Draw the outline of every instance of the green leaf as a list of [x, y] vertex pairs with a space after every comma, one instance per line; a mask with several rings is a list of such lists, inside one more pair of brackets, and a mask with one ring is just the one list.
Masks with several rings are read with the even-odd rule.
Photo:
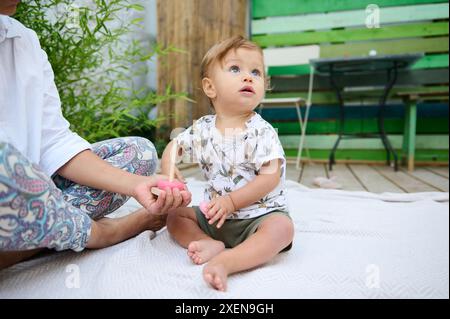
[[237, 175], [237, 177], [233, 179], [233, 182], [236, 186], [243, 178], [243, 177], [239, 175], [238, 177]]

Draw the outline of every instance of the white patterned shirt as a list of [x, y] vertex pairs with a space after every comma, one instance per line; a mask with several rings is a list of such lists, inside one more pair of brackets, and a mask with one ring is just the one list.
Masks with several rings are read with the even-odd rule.
[[284, 151], [274, 128], [258, 114], [254, 114], [246, 123], [246, 130], [238, 132], [232, 132], [226, 131], [224, 136], [216, 127], [216, 115], [206, 115], [193, 123], [195, 124], [179, 135], [176, 139], [177, 145], [183, 149], [183, 162], [199, 163], [208, 184], [204, 192], [204, 200], [209, 201], [216, 197], [225, 195], [241, 188], [256, 178], [263, 164], [276, 159], [280, 159], [282, 163], [281, 168], [280, 182], [274, 190], [250, 206], [239, 210], [229, 217], [229, 219], [243, 219], [254, 218], [275, 211], [288, 211], [285, 195], [285, 181], [286, 163]]

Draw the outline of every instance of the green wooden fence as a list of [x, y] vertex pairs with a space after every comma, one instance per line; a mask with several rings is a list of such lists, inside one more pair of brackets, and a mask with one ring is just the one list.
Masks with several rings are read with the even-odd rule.
[[[365, 24], [367, 16], [366, 8], [374, 1], [358, 0], [276, 0], [252, 0], [252, 16], [251, 29], [252, 39], [264, 48], [319, 45], [321, 58], [364, 56], [374, 50], [379, 54], [423, 53], [424, 57], [413, 66], [412, 70], [399, 76], [398, 84], [392, 91], [389, 103], [397, 105], [403, 102], [395, 95], [400, 92], [420, 92], [432, 95], [419, 105], [420, 112], [417, 120], [416, 161], [432, 162], [437, 161], [448, 161], [448, 97], [433, 96], [434, 92], [448, 92], [449, 42], [449, 1], [431, 0], [379, 0], [375, 2], [380, 8], [380, 28], [367, 28]], [[271, 97], [283, 97], [306, 96], [310, 69], [309, 65], [288, 65], [268, 68], [273, 90], [266, 96]], [[337, 116], [322, 116], [319, 111], [312, 114], [307, 131], [307, 146], [311, 149], [312, 158], [326, 159], [338, 129]], [[337, 153], [337, 159], [360, 160], [385, 160], [385, 155], [381, 142], [376, 140], [350, 140], [341, 145]], [[277, 118], [276, 113], [265, 110], [263, 114], [279, 131], [280, 137], [288, 155], [295, 156], [299, 129], [294, 112], [288, 117]], [[312, 97], [313, 107], [321, 106], [323, 111], [329, 108], [337, 108], [337, 98], [327, 82], [319, 79]], [[401, 152], [404, 126], [404, 118], [398, 114], [398, 107], [396, 113], [388, 109], [386, 128], [394, 147]], [[376, 132], [376, 118], [364, 114], [356, 118], [352, 118], [347, 121], [345, 130], [349, 132]], [[367, 98], [367, 92], [352, 92], [347, 94], [346, 100], [357, 106], [360, 101], [363, 110], [377, 103], [377, 99]], [[381, 85], [384, 79], [378, 79], [359, 77], [357, 81], [366, 86]], [[381, 92], [375, 90], [370, 90], [374, 97]]]

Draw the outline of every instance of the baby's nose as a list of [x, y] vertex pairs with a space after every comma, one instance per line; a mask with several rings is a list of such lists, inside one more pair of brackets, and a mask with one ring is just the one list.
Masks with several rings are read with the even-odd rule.
[[246, 73], [245, 72], [244, 79], [243, 77], [244, 82], [253, 82], [253, 78], [250, 74]]

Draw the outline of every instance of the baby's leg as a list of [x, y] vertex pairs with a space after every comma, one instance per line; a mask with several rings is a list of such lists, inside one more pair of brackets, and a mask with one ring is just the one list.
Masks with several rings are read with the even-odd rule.
[[179, 208], [169, 213], [167, 221], [167, 228], [172, 237], [183, 247], [188, 249], [188, 254], [194, 263], [199, 265], [205, 263], [225, 249], [223, 242], [215, 240], [208, 236], [199, 226], [195, 211], [193, 208]]
[[255, 233], [242, 243], [234, 248], [224, 251], [212, 259], [204, 268], [203, 273], [205, 281], [217, 290], [226, 291], [227, 279], [228, 275], [253, 268], [263, 264], [269, 261], [292, 242], [294, 234], [294, 229], [293, 224], [289, 217], [279, 214], [275, 214], [263, 220]]

